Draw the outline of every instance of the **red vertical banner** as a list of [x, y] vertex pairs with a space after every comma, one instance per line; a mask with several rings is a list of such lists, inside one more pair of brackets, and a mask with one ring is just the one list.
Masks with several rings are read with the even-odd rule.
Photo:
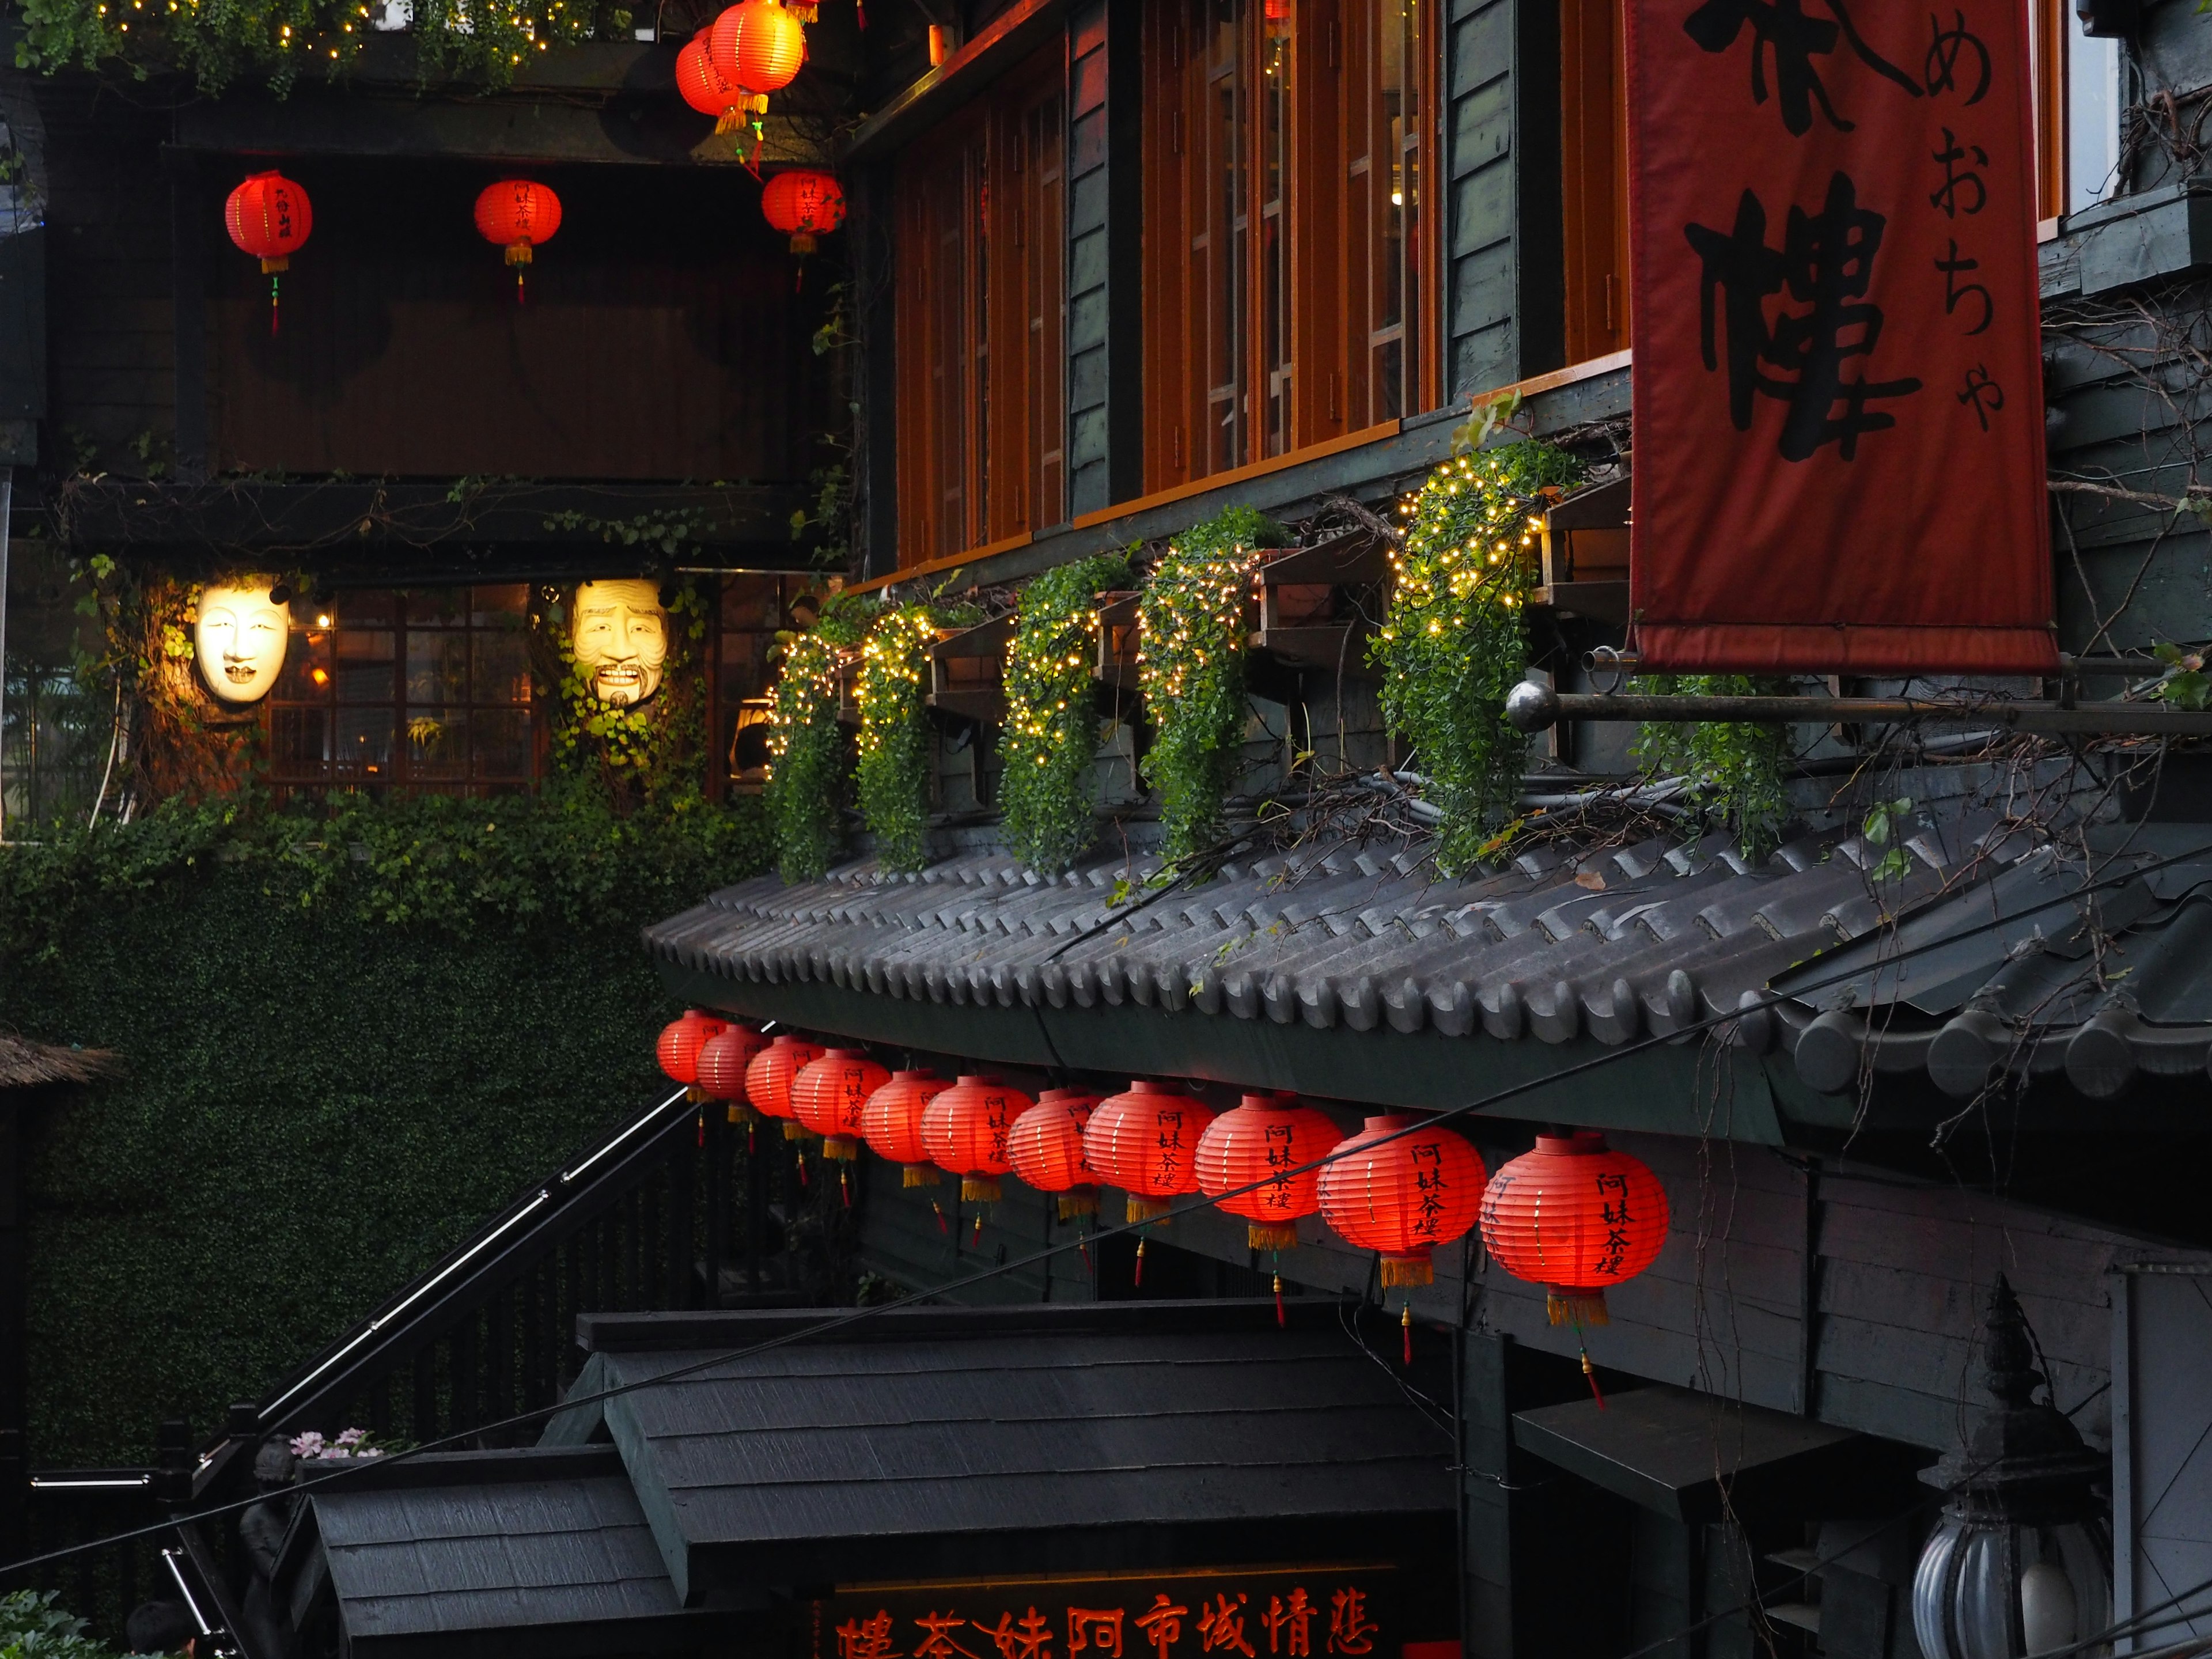
[[1632, 0], [1627, 9], [1634, 367], [1632, 588], [1635, 645], [1646, 668], [1684, 672], [2040, 672], [2056, 669], [2036, 271], [2028, 6], [2014, 0]]

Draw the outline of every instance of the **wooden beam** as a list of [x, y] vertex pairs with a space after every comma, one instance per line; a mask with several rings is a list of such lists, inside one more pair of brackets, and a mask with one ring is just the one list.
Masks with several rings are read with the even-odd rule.
[[845, 146], [843, 160], [849, 164], [872, 159], [904, 143], [956, 111], [1018, 64], [1060, 25], [1066, 0], [1018, 0], [970, 40], [954, 52], [943, 64], [927, 71], [860, 125]]

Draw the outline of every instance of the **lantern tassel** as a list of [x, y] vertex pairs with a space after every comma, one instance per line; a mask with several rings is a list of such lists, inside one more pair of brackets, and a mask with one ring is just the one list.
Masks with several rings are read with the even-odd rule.
[[1582, 1368], [1599, 1409], [1605, 1410], [1608, 1408], [1589, 1356], [1581, 1347], [1578, 1336], [1578, 1351]]
[[1401, 1318], [1403, 1364], [1410, 1369], [1413, 1360], [1413, 1319], [1409, 1298], [1404, 1308]]
[[979, 1207], [974, 1217], [973, 1230], [971, 1237], [971, 1248], [980, 1245], [983, 1223], [983, 1212]]
[[749, 1158], [757, 1154], [757, 1148], [754, 1121], [749, 1117], [746, 1121], [747, 1146], [747, 1154]]
[[703, 1151], [706, 1142], [705, 1129], [706, 1115], [703, 1111], [698, 1115], [696, 1128], [696, 1146]]
[[843, 1207], [848, 1210], [852, 1207], [852, 1199], [846, 1164], [840, 1163], [839, 1167], [839, 1179]]
[[1279, 1328], [1286, 1328], [1286, 1319], [1283, 1298], [1282, 1282], [1279, 1272], [1273, 1274], [1273, 1285], [1274, 1301]]
[[1095, 1193], [1079, 1190], [1058, 1195], [1058, 1217], [1063, 1223], [1097, 1214], [1097, 1204]]
[[279, 295], [281, 278], [273, 272], [270, 276], [270, 332], [272, 339], [279, 337]]
[[1548, 1290], [1547, 1303], [1549, 1322], [1553, 1325], [1602, 1326], [1610, 1322], [1603, 1289], [1569, 1289], [1554, 1285]]
[[1136, 1250], [1133, 1287], [1141, 1287], [1146, 1241], [1140, 1236]]
[[933, 1198], [932, 1203], [936, 1219], [941, 1234], [949, 1237], [951, 1229], [941, 1206]]
[[1087, 1278], [1095, 1278], [1095, 1271], [1088, 1249], [1087, 1239], [1079, 1238], [1079, 1255], [1083, 1265], [1085, 1273]]
[[796, 1152], [796, 1164], [799, 1181], [803, 1188], [811, 1185], [806, 1163], [803, 1147]]
[[982, 1175], [968, 1175], [963, 1176], [961, 1195], [963, 1201], [982, 1204], [999, 1201], [1002, 1195], [1000, 1185], [996, 1178]]
[[1381, 1259], [1379, 1273], [1381, 1286], [1388, 1289], [1432, 1285], [1434, 1281], [1433, 1261], [1425, 1253], [1419, 1256], [1383, 1255]]
[[857, 27], [864, 32], [867, 27], [864, 0], [855, 0], [855, 13]]
[[1298, 1242], [1295, 1224], [1252, 1222], [1248, 1224], [1248, 1248], [1255, 1251], [1279, 1252], [1283, 1249], [1294, 1248]]
[[938, 1172], [931, 1166], [918, 1164], [907, 1164], [902, 1167], [902, 1185], [903, 1188], [917, 1188], [934, 1187], [940, 1184]]

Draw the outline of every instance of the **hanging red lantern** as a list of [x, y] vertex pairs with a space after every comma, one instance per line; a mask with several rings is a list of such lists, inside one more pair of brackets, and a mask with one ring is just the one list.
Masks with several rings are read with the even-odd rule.
[[1601, 1324], [1608, 1322], [1604, 1291], [1649, 1268], [1665, 1243], [1669, 1224], [1668, 1206], [1662, 1184], [1642, 1160], [1608, 1147], [1601, 1133], [1585, 1130], [1562, 1136], [1539, 1135], [1534, 1150], [1504, 1164], [1492, 1179], [1480, 1210], [1483, 1242], [1495, 1261], [1516, 1278], [1547, 1285], [1548, 1315], [1553, 1323]]
[[1017, 1117], [1007, 1138], [1006, 1154], [1013, 1173], [1035, 1189], [1057, 1195], [1059, 1217], [1064, 1221], [1097, 1213], [1099, 1173], [1085, 1158], [1083, 1133], [1100, 1096], [1077, 1089], [1055, 1088], [1044, 1091], [1035, 1105]]
[[525, 179], [504, 179], [484, 188], [477, 200], [474, 214], [477, 231], [488, 240], [504, 246], [506, 264], [515, 268], [518, 299], [522, 296], [525, 268], [532, 263], [533, 247], [550, 240], [559, 229], [562, 213], [557, 196], [547, 186]]
[[1127, 1091], [1108, 1097], [1094, 1109], [1083, 1134], [1086, 1158], [1108, 1184], [1121, 1188], [1127, 1195], [1126, 1217], [1132, 1223], [1156, 1220], [1167, 1214], [1174, 1197], [1197, 1191], [1195, 1158], [1198, 1143], [1215, 1115], [1196, 1100], [1162, 1085], [1139, 1080]]
[[746, 94], [744, 89], [723, 79], [714, 67], [708, 47], [709, 29], [701, 29], [679, 52], [676, 67], [676, 81], [680, 94], [690, 108], [716, 118], [716, 133], [725, 135], [742, 129], [755, 102], [764, 111], [766, 96]]
[[805, 33], [798, 19], [775, 0], [742, 0], [721, 12], [711, 27], [708, 46], [711, 66], [724, 82], [751, 95], [779, 92], [795, 78], [806, 58]]
[[726, 1021], [696, 1009], [688, 1011], [663, 1029], [656, 1042], [656, 1057], [662, 1069], [672, 1080], [690, 1086], [696, 1085], [699, 1057], [704, 1043], [726, 1029]]
[[[1280, 1251], [1297, 1244], [1296, 1220], [1318, 1212], [1321, 1170], [1314, 1166], [1345, 1138], [1334, 1121], [1316, 1109], [1298, 1104], [1295, 1097], [1247, 1093], [1235, 1109], [1214, 1119], [1200, 1138], [1195, 1162], [1199, 1190], [1217, 1199], [1219, 1209], [1248, 1220], [1248, 1245], [1254, 1250]], [[1257, 1181], [1267, 1184], [1224, 1197]]]
[[728, 1121], [734, 1123], [745, 1121], [751, 1110], [744, 1103], [744, 1078], [751, 1059], [769, 1044], [766, 1037], [748, 1027], [731, 1024], [707, 1039], [697, 1052], [695, 1077], [700, 1092], [707, 1097], [728, 1103]]
[[1317, 1193], [1322, 1215], [1330, 1226], [1355, 1247], [1381, 1253], [1380, 1282], [1385, 1288], [1433, 1283], [1432, 1249], [1465, 1235], [1476, 1221], [1486, 1175], [1479, 1152], [1463, 1137], [1446, 1128], [1422, 1126], [1412, 1116], [1382, 1115], [1366, 1118], [1362, 1132], [1340, 1144], [1320, 1175]]
[[774, 174], [764, 187], [762, 203], [763, 215], [771, 227], [790, 237], [790, 252], [802, 257], [815, 252], [817, 237], [835, 232], [846, 218], [847, 206], [842, 188], [833, 175], [811, 169], [793, 169]]
[[931, 1161], [921, 1132], [921, 1119], [930, 1101], [953, 1085], [925, 1069], [897, 1071], [868, 1098], [862, 1110], [862, 1134], [872, 1151], [902, 1166], [902, 1187], [909, 1188], [938, 1186], [941, 1176]]
[[962, 1176], [962, 1200], [979, 1203], [996, 1202], [1001, 1195], [998, 1177], [1012, 1170], [1006, 1147], [1012, 1125], [1034, 1103], [1026, 1096], [988, 1075], [963, 1075], [953, 1087], [941, 1091], [927, 1103], [921, 1119], [921, 1139], [930, 1158], [940, 1168]]
[[823, 1137], [823, 1157], [844, 1162], [856, 1159], [862, 1134], [862, 1111], [867, 1099], [890, 1080], [890, 1072], [860, 1050], [830, 1048], [798, 1073], [789, 1091], [793, 1115], [806, 1131]]
[[259, 259], [261, 272], [270, 278], [270, 332], [277, 332], [278, 274], [289, 268], [289, 255], [304, 246], [311, 232], [313, 218], [309, 197], [301, 186], [273, 170], [250, 176], [230, 192], [225, 205], [225, 225], [233, 241], [241, 251]]
[[805, 1131], [793, 1118], [790, 1097], [792, 1085], [799, 1071], [824, 1053], [821, 1046], [787, 1034], [781, 1035], [753, 1057], [745, 1073], [745, 1100], [763, 1116], [784, 1120], [784, 1136], [793, 1140], [801, 1138]]

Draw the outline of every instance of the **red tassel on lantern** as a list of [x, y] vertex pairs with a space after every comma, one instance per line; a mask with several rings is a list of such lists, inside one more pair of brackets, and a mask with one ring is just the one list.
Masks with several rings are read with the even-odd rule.
[[745, 1103], [744, 1079], [751, 1059], [769, 1044], [766, 1037], [750, 1028], [732, 1024], [706, 1040], [699, 1049], [696, 1067], [696, 1084], [701, 1093], [708, 1098], [726, 1103], [727, 1121], [732, 1124], [748, 1121], [754, 1115]]
[[1383, 1115], [1367, 1118], [1363, 1131], [1336, 1147], [1336, 1158], [1322, 1170], [1317, 1190], [1321, 1212], [1328, 1224], [1354, 1246], [1381, 1253], [1380, 1282], [1386, 1289], [1433, 1283], [1432, 1249], [1462, 1236], [1474, 1224], [1484, 1191], [1485, 1170], [1480, 1154], [1463, 1137], [1442, 1127], [1418, 1127], [1412, 1117]]
[[1001, 1195], [998, 1177], [1012, 1170], [1006, 1146], [1014, 1121], [1034, 1104], [1028, 1097], [988, 1075], [963, 1075], [953, 1087], [937, 1094], [926, 1106], [921, 1121], [922, 1140], [933, 1161], [944, 1170], [963, 1177], [961, 1197], [965, 1202], [996, 1202]]
[[224, 219], [228, 235], [241, 251], [259, 259], [261, 272], [270, 278], [270, 334], [278, 332], [279, 274], [289, 268], [289, 256], [304, 246], [311, 232], [313, 219], [310, 200], [302, 187], [273, 170], [250, 176], [230, 192], [225, 204]]
[[[1317, 1212], [1320, 1168], [1309, 1168], [1345, 1139], [1334, 1123], [1320, 1110], [1298, 1104], [1294, 1097], [1247, 1093], [1235, 1109], [1214, 1119], [1200, 1138], [1195, 1161], [1199, 1190], [1217, 1199], [1219, 1209], [1248, 1220], [1248, 1244], [1251, 1249], [1276, 1251], [1297, 1246], [1297, 1219]], [[1256, 1182], [1267, 1183], [1230, 1197], [1219, 1196]]]
[[902, 1166], [902, 1187], [910, 1188], [938, 1186], [941, 1178], [932, 1163], [921, 1134], [921, 1118], [929, 1102], [952, 1085], [924, 1069], [897, 1071], [868, 1098], [862, 1110], [862, 1136], [876, 1153]]
[[790, 1098], [792, 1085], [799, 1069], [820, 1057], [824, 1050], [818, 1045], [785, 1033], [756, 1054], [748, 1066], [745, 1076], [745, 1099], [762, 1116], [783, 1120], [785, 1138], [798, 1139], [805, 1133], [793, 1118]]
[[1036, 1104], [1018, 1116], [1007, 1138], [1006, 1152], [1013, 1173], [1036, 1190], [1057, 1195], [1059, 1218], [1064, 1221], [1097, 1213], [1099, 1174], [1085, 1158], [1083, 1132], [1100, 1097], [1085, 1091], [1059, 1088], [1044, 1091]]
[[551, 239], [562, 223], [562, 208], [556, 194], [547, 186], [526, 179], [504, 179], [486, 187], [477, 199], [474, 214], [476, 227], [485, 239], [504, 247], [506, 263], [515, 270], [518, 302], [523, 301], [525, 269], [532, 263], [533, 247]]
[[1215, 1117], [1201, 1103], [1162, 1085], [1139, 1080], [1127, 1091], [1109, 1097], [1095, 1107], [1084, 1133], [1085, 1157], [1106, 1182], [1127, 1194], [1126, 1219], [1133, 1224], [1165, 1217], [1175, 1197], [1197, 1191], [1195, 1158], [1199, 1140]]
[[823, 1136], [823, 1156], [831, 1161], [848, 1162], [856, 1159], [862, 1134], [862, 1113], [867, 1099], [890, 1080], [890, 1072], [858, 1050], [832, 1048], [797, 1073], [789, 1092], [793, 1117], [810, 1133]]
[[698, 1061], [706, 1042], [728, 1029], [726, 1021], [699, 1010], [689, 1010], [663, 1029], [656, 1042], [656, 1059], [670, 1079], [690, 1087], [698, 1085]]
[[1547, 1285], [1549, 1317], [1553, 1324], [1596, 1325], [1608, 1322], [1604, 1291], [1648, 1269], [1665, 1243], [1670, 1220], [1665, 1193], [1656, 1176], [1638, 1158], [1608, 1148], [1602, 1134], [1589, 1130], [1562, 1136], [1539, 1135], [1534, 1150], [1505, 1164], [1491, 1181], [1480, 1212], [1483, 1242], [1493, 1259], [1515, 1278]]

